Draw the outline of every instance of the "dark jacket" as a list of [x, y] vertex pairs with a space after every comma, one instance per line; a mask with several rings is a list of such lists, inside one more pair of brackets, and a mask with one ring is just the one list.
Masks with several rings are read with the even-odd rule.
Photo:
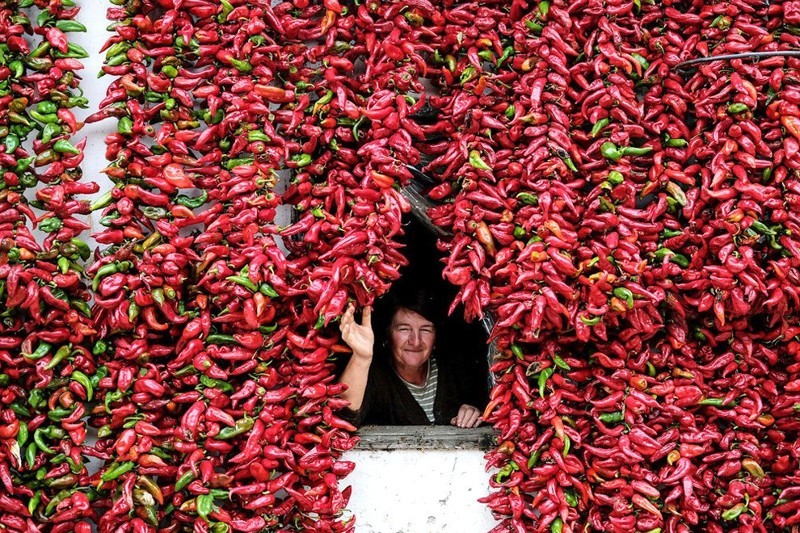
[[[431, 424], [421, 407], [388, 363], [374, 360], [371, 366], [361, 410], [355, 411], [348, 408], [341, 409], [340, 416], [356, 426], [364, 424], [389, 425], [427, 425]], [[434, 404], [434, 417], [436, 425], [448, 425], [464, 402], [452, 372], [437, 359], [437, 363], [439, 367], [437, 388]]]

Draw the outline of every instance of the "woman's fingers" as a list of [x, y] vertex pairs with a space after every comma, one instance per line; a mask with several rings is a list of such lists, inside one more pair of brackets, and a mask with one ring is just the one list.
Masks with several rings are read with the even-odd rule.
[[362, 315], [362, 326], [370, 329], [372, 328], [371, 319], [371, 305], [364, 308]]
[[458, 414], [451, 420], [451, 424], [461, 428], [470, 428], [477, 427], [480, 423], [480, 411], [476, 408], [467, 404], [465, 404], [460, 407]]

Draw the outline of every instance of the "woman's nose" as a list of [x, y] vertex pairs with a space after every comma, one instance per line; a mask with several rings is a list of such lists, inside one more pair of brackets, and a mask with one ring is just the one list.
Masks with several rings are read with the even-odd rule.
[[419, 343], [420, 339], [420, 333], [412, 330], [409, 334], [408, 339], [408, 343], [412, 345], [415, 345]]

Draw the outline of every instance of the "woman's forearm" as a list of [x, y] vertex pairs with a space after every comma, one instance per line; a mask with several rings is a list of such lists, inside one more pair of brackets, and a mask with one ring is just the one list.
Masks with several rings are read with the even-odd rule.
[[368, 379], [371, 358], [369, 359], [353, 356], [348, 363], [338, 382], [348, 385], [347, 391], [342, 393], [342, 398], [350, 403], [350, 409], [354, 411], [360, 410], [362, 406]]

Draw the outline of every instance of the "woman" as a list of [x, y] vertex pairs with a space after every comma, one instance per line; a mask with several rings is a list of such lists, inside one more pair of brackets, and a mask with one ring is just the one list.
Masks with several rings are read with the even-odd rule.
[[421, 293], [415, 293], [404, 301], [397, 301], [392, 309], [391, 320], [387, 333], [389, 357], [373, 359], [374, 335], [371, 322], [371, 307], [364, 308], [361, 325], [356, 322], [354, 305], [349, 307], [339, 324], [343, 339], [354, 352], [339, 380], [349, 387], [342, 397], [350, 403], [350, 408], [343, 409], [342, 416], [358, 426], [363, 422], [385, 425], [404, 425], [449, 424], [464, 428], [477, 427], [481, 422], [479, 409], [461, 401], [462, 395], [451, 371], [433, 354], [436, 340], [436, 331], [430, 301]]

